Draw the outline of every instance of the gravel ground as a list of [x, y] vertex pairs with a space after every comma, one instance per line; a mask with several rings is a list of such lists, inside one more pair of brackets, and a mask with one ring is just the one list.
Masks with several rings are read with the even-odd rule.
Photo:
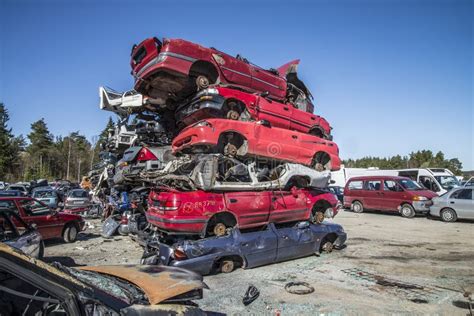
[[[390, 214], [366, 213], [358, 214], [346, 211], [339, 214], [334, 221], [343, 225], [348, 235], [347, 248], [317, 257], [313, 256], [248, 270], [239, 269], [229, 274], [221, 274], [204, 277], [210, 288], [198, 303], [205, 310], [230, 314], [280, 315], [364, 314], [430, 314], [465, 315], [470, 312], [463, 307], [464, 298], [460, 292], [467, 291], [474, 292], [474, 222], [447, 223], [422, 217], [409, 219]], [[100, 235], [100, 221], [94, 220], [75, 244], [48, 242], [45, 253], [47, 262], [59, 261], [67, 265], [97, 265], [138, 263], [143, 250], [128, 237], [118, 236], [105, 241]], [[287, 293], [284, 288], [285, 284], [292, 281], [306, 281], [316, 290], [309, 295], [298, 295]], [[260, 290], [260, 297], [247, 307], [242, 304], [242, 298], [250, 283]], [[365, 273], [377, 274], [375, 278], [363, 280]], [[387, 278], [398, 283], [388, 283]], [[411, 287], [400, 283], [411, 283]]]

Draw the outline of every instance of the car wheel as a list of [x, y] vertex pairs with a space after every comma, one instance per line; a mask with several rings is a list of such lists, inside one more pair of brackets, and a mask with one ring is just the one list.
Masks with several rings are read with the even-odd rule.
[[238, 151], [237, 147], [233, 144], [229, 142], [229, 144], [228, 142], [224, 148], [224, 155], [228, 156], [233, 157], [237, 155], [237, 151]]
[[321, 247], [321, 251], [325, 253], [331, 253], [334, 247], [332, 242], [326, 240], [324, 241], [323, 242]]
[[455, 222], [457, 219], [457, 215], [455, 211], [452, 209], [449, 208], [442, 210], [440, 216], [441, 214], [441, 217], [442, 221], [447, 222]]
[[208, 88], [210, 83], [209, 79], [205, 76], [203, 75], [199, 75], [196, 79], [196, 85], [198, 89], [198, 90], [202, 90]]
[[364, 208], [361, 202], [357, 201], [354, 201], [352, 204], [352, 209], [354, 213], [362, 213], [364, 210]]
[[403, 204], [401, 207], [401, 208], [400, 212], [403, 217], [409, 218], [413, 218], [415, 215], [415, 211], [413, 207], [409, 204]]
[[73, 224], [68, 224], [64, 230], [63, 235], [63, 240], [67, 243], [71, 243], [76, 241], [78, 233], [77, 227]]
[[232, 260], [223, 260], [221, 263], [220, 267], [220, 271], [223, 273], [229, 273], [233, 271], [235, 267], [234, 261]]
[[232, 120], [238, 120], [240, 116], [240, 115], [237, 111], [233, 110], [229, 110], [226, 115], [226, 118]]
[[312, 222], [316, 224], [321, 224], [324, 220], [324, 213], [320, 211], [314, 211], [312, 215]]
[[225, 224], [221, 223], [217, 223], [213, 228], [213, 232], [215, 236], [221, 236], [225, 235], [226, 231], [226, 227]]

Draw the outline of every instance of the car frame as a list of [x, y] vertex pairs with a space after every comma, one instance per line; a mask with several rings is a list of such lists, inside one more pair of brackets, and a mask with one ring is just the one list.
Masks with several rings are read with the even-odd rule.
[[258, 231], [242, 232], [238, 229], [232, 229], [227, 235], [219, 237], [212, 237], [195, 241], [189, 240], [181, 240], [171, 245], [151, 243], [147, 244], [142, 263], [155, 264], [160, 264], [189, 269], [203, 275], [208, 275], [215, 271], [229, 273], [239, 266], [243, 268], [252, 268], [264, 265], [298, 258], [320, 253], [324, 251], [329, 252], [334, 248], [340, 249], [344, 246], [347, 236], [342, 227], [337, 224], [325, 222], [316, 225], [308, 222], [300, 222], [295, 224], [277, 227], [274, 223], [269, 223], [266, 228]]
[[331, 132], [332, 128], [328, 122], [321, 116], [313, 114], [314, 106], [307, 100], [308, 105], [299, 103], [293, 104], [287, 104], [278, 102], [257, 94], [252, 94], [234, 89], [218, 86], [203, 90], [198, 93], [190, 100], [179, 106], [176, 111], [176, 121], [183, 126], [187, 126], [195, 123], [201, 120], [211, 118], [224, 118], [236, 120], [251, 121], [267, 120], [273, 126], [297, 131], [320, 137], [325, 139], [332, 140]]
[[[206, 88], [212, 84], [228, 85], [252, 92], [258, 91], [268, 93], [269, 97], [279, 100], [285, 100], [302, 93], [310, 97], [310, 93], [304, 84], [296, 77], [296, 70], [299, 60], [295, 60], [284, 65], [277, 69], [266, 70], [255, 65], [239, 55], [233, 57], [214, 48], [209, 48], [181, 39], [166, 39], [160, 40], [155, 37], [146, 39], [139, 44], [132, 47], [131, 60], [132, 75], [135, 79], [135, 90], [149, 97], [155, 104], [168, 106], [199, 89]], [[170, 95], [174, 96], [170, 100]]]
[[220, 119], [206, 119], [184, 129], [173, 139], [172, 148], [174, 154], [202, 152], [218, 152], [226, 155], [239, 157], [254, 156], [264, 159], [277, 161], [297, 163], [312, 167], [319, 171], [326, 170], [336, 171], [340, 169], [341, 161], [339, 157], [339, 149], [336, 143], [319, 137], [285, 129], [273, 127], [266, 121], [248, 122]]

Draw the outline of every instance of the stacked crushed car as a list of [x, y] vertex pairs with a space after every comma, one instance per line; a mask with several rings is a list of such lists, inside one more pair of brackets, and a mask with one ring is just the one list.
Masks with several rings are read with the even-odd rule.
[[[146, 231], [147, 244], [158, 243], [157, 248], [166, 243], [173, 249], [178, 241], [225, 235], [233, 228], [242, 230], [263, 227], [272, 223], [268, 234], [278, 236], [279, 224], [293, 230], [319, 231], [311, 226], [322, 224], [325, 217], [334, 217], [341, 206], [336, 197], [326, 189], [330, 180], [330, 172], [340, 168], [339, 148], [332, 140], [330, 125], [323, 117], [313, 114], [312, 94], [297, 76], [296, 70], [299, 60], [292, 61], [276, 69], [262, 69], [239, 55], [233, 57], [214, 48], [208, 48], [183, 40], [149, 38], [132, 48], [131, 57], [132, 74], [135, 79], [135, 89], [124, 93], [119, 93], [107, 88], [100, 88], [101, 109], [117, 113], [119, 119], [101, 153], [101, 160], [90, 173], [95, 195], [107, 200], [105, 234], [110, 236], [117, 228], [121, 233]], [[310, 221], [310, 226], [300, 225], [290, 226], [297, 221]], [[323, 244], [322, 240], [335, 242], [339, 235], [333, 234], [332, 240], [316, 238]], [[343, 231], [336, 226], [335, 231]]]

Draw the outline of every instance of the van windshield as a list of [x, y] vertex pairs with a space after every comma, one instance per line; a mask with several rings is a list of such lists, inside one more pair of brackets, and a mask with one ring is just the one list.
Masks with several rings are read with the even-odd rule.
[[411, 180], [407, 179], [403, 179], [398, 181], [398, 183], [406, 190], [410, 191], [425, 190], [419, 184]]
[[456, 187], [460, 186], [460, 184], [456, 177], [452, 176], [435, 176], [436, 179], [444, 189], [449, 190]]

